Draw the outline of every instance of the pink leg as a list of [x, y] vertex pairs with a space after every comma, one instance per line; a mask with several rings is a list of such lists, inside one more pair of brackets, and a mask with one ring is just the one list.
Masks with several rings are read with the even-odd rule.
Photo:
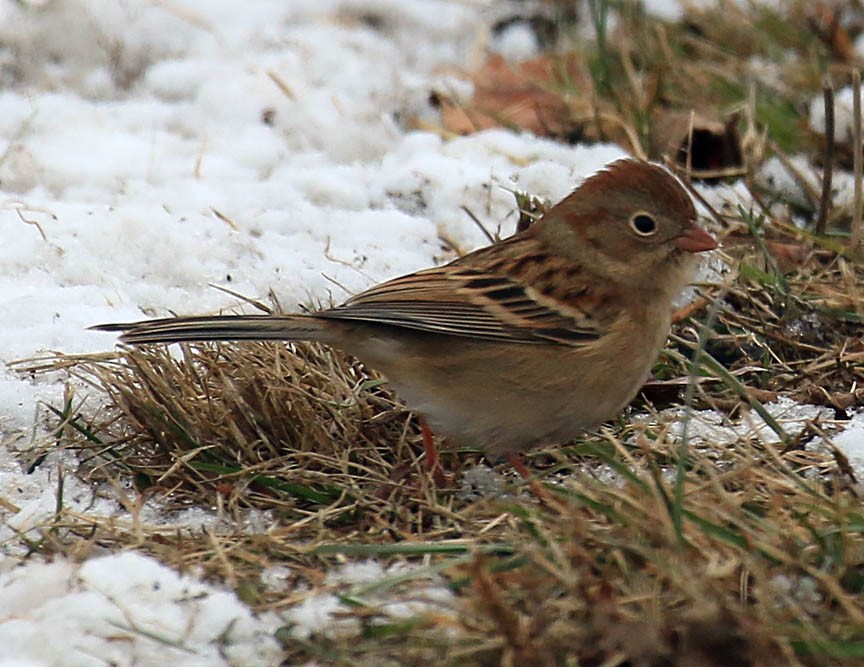
[[447, 486], [451, 481], [444, 472], [441, 466], [436, 445], [431, 430], [426, 421], [423, 417], [418, 417], [422, 436], [427, 469], [436, 485], [441, 486]]
[[523, 457], [518, 453], [511, 453], [507, 455], [507, 460], [517, 473], [526, 481], [531, 482], [532, 480], [532, 476], [524, 461]]

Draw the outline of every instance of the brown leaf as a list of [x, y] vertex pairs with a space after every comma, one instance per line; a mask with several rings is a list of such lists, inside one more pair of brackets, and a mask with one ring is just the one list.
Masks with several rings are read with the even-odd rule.
[[[569, 114], [568, 109], [561, 95], [550, 90], [554, 75], [552, 62], [545, 56], [511, 66], [500, 55], [492, 55], [478, 72], [472, 76], [476, 90], [469, 106], [460, 106], [447, 99], [442, 99], [441, 112], [445, 127], [453, 132], [464, 134], [496, 127], [516, 127], [528, 130], [539, 135], [561, 134], [566, 131]], [[568, 74], [576, 74], [575, 68], [567, 66]]]
[[595, 100], [590, 76], [581, 55], [571, 53], [566, 55], [542, 56], [516, 64], [507, 63], [500, 55], [491, 55], [481, 68], [471, 76], [475, 87], [474, 95], [470, 102], [462, 105], [444, 96], [437, 96], [444, 128], [459, 135], [498, 127], [515, 128], [529, 131], [539, 136], [563, 137], [585, 141], [611, 140], [631, 150], [629, 138], [619, 123], [609, 121], [613, 113], [611, 105]]
[[778, 269], [785, 274], [806, 263], [812, 251], [812, 249], [799, 243], [795, 243], [774, 241], [765, 241], [766, 248], [777, 264]]

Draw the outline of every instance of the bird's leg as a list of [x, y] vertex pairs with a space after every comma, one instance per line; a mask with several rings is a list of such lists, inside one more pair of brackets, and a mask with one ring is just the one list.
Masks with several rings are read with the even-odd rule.
[[527, 467], [521, 454], [517, 452], [514, 452], [507, 454], [507, 461], [525, 481], [531, 482], [533, 478], [531, 473]]
[[673, 311], [672, 318], [672, 322], [677, 323], [682, 321], [702, 310], [710, 304], [709, 300], [703, 297], [699, 297], [690, 303], [683, 306]]
[[431, 477], [437, 486], [448, 486], [452, 481], [444, 472], [440, 462], [437, 447], [434, 441], [434, 437], [428, 424], [422, 416], [418, 416], [422, 436], [427, 468]]
[[548, 508], [553, 510], [562, 515], [565, 511], [563, 505], [551, 495], [548, 489], [540, 483], [536, 477], [531, 473], [527, 467], [521, 454], [517, 452], [510, 452], [506, 457], [508, 462], [513, 468], [528, 484], [529, 489], [540, 502]]

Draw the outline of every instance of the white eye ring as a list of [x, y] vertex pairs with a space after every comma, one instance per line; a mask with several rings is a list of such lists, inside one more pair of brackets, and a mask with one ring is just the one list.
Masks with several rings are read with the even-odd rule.
[[658, 229], [658, 224], [653, 216], [643, 211], [639, 211], [631, 216], [629, 220], [629, 225], [635, 234], [641, 237], [649, 237], [655, 234]]

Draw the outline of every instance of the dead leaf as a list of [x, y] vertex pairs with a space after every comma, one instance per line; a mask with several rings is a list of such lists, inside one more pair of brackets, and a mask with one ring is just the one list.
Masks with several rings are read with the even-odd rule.
[[474, 95], [469, 102], [461, 104], [443, 95], [437, 95], [443, 125], [446, 130], [460, 135], [498, 127], [527, 130], [539, 136], [563, 138], [569, 141], [613, 141], [628, 150], [632, 149], [631, 142], [611, 104], [596, 100], [587, 66], [579, 54], [571, 54], [551, 56], [545, 55], [513, 65], [498, 55], [490, 56], [481, 69], [471, 75], [475, 88]]
[[788, 273], [806, 263], [811, 254], [812, 249], [799, 243], [794, 243], [774, 241], [765, 241], [766, 248], [775, 261], [779, 270], [783, 273]]

